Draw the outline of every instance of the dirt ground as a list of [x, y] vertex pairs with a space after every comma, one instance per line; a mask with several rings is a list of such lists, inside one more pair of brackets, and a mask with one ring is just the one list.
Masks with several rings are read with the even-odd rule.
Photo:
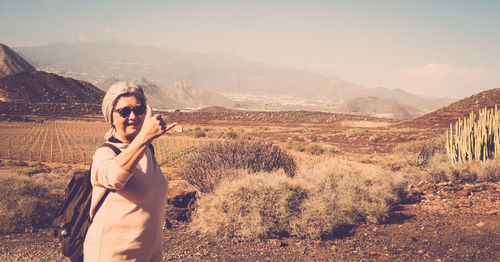
[[[500, 183], [460, 184], [419, 182], [407, 189], [414, 197], [394, 209], [387, 223], [375, 225], [371, 224], [346, 225], [328, 239], [318, 240], [307, 240], [294, 238], [254, 239], [236, 239], [202, 236], [190, 231], [189, 226], [184, 224], [177, 224], [172, 228], [164, 229], [164, 261], [500, 261]], [[253, 138], [267, 139], [280, 143], [292, 138], [308, 143], [319, 142], [334, 145], [340, 149], [339, 157], [358, 159], [362, 156], [389, 153], [396, 145], [404, 142], [417, 141], [439, 136], [444, 133], [444, 128], [440, 127], [394, 125], [390, 122], [342, 119], [338, 124], [326, 123], [281, 123], [261, 121], [222, 121], [206, 119], [187, 119], [180, 123], [188, 128], [201, 127], [212, 127], [218, 129], [232, 128], [236, 130], [244, 129], [243, 135]], [[50, 229], [44, 229], [36, 232], [0, 236], [0, 261], [64, 261]], [[377, 139], [369, 139], [376, 135]]]
[[[499, 215], [500, 187], [499, 183], [465, 184], [451, 184], [447, 183], [435, 184], [422, 182], [410, 188], [414, 196], [413, 203], [402, 204], [395, 209], [387, 223], [377, 225], [363, 224], [359, 226], [347, 225], [330, 238], [323, 240], [306, 240], [293, 238], [260, 239], [256, 240], [202, 236], [190, 231], [188, 226], [183, 223], [164, 231], [164, 261], [500, 261], [500, 222]], [[58, 244], [50, 229], [44, 229], [37, 232], [0, 236], [0, 261], [65, 261], [59, 250]]]

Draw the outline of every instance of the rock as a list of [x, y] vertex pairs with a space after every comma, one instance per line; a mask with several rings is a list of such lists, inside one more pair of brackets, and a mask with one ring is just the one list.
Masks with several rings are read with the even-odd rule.
[[471, 191], [468, 189], [463, 189], [461, 190], [456, 192], [456, 195], [459, 196], [466, 197], [471, 195]]
[[187, 208], [190, 203], [195, 197], [196, 193], [196, 189], [185, 180], [173, 180], [168, 182], [168, 187], [167, 200], [167, 204], [172, 205], [179, 208]]
[[167, 202], [165, 214], [168, 228], [172, 227], [174, 222], [185, 222], [190, 220], [191, 214], [193, 210], [193, 205], [196, 199], [196, 189], [191, 185], [187, 182], [183, 180], [171, 180], [168, 184], [169, 189], [168, 190], [166, 202]]
[[491, 210], [493, 211], [489, 211], [485, 214], [492, 215], [497, 215], [500, 211], [500, 210]]

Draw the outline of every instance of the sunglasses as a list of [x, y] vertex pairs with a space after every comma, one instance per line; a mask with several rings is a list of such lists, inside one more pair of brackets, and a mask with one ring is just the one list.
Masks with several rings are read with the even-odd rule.
[[129, 117], [130, 113], [133, 112], [136, 116], [144, 114], [146, 110], [146, 106], [144, 105], [139, 105], [141, 106], [131, 107], [124, 107], [119, 109], [115, 109], [114, 112], [118, 112], [121, 117], [125, 118]]

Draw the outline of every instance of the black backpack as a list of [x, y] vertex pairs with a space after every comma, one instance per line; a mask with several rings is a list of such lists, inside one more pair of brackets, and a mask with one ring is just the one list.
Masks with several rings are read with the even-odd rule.
[[[54, 231], [54, 236], [59, 238], [64, 256], [69, 257], [71, 261], [83, 261], [83, 246], [86, 234], [92, 222], [89, 215], [91, 200], [92, 185], [90, 179], [90, 167], [89, 170], [84, 172], [75, 172], [65, 191], [65, 200], [58, 211], [57, 215], [52, 224], [56, 227]], [[105, 143], [100, 147], [107, 147], [112, 149], [117, 156], [122, 151], [110, 143]], [[96, 213], [111, 190], [107, 189], [104, 196], [100, 200], [97, 206]]]

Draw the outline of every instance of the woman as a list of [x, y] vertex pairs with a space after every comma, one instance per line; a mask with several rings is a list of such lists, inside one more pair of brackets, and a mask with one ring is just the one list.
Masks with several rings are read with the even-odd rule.
[[[134, 83], [128, 82], [117, 82], [110, 87], [103, 100], [102, 111], [106, 120], [112, 126], [106, 135], [109, 142], [119, 148], [122, 152], [117, 157], [111, 148], [103, 147], [99, 148], [94, 155], [91, 170], [91, 180], [93, 187], [90, 214], [93, 220], [85, 238], [84, 249], [84, 261], [161, 261], [162, 233], [165, 199], [167, 184], [160, 168], [155, 160], [153, 153], [148, 147], [151, 142], [173, 127], [176, 123], [167, 127], [159, 115], [154, 115], [150, 106], [146, 106], [146, 100], [142, 89]], [[96, 213], [98, 202], [104, 195], [107, 189], [112, 189]]]

